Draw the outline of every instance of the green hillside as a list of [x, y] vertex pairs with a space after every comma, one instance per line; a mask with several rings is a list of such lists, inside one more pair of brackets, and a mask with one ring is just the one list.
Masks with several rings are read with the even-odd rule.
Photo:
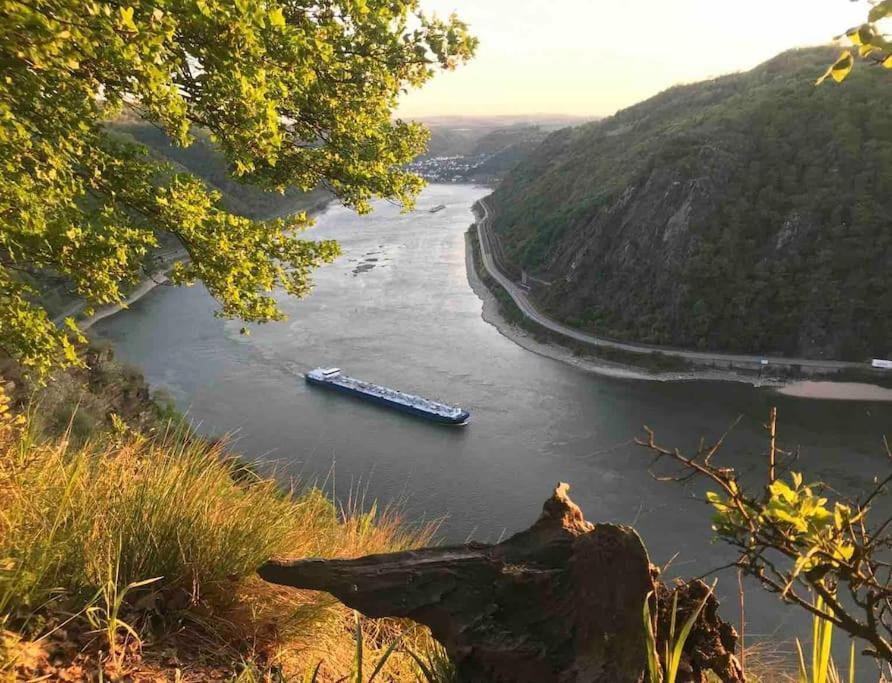
[[[173, 144], [162, 130], [142, 120], [123, 118], [108, 124], [109, 129], [121, 140], [142, 145], [150, 156], [168, 164], [174, 171], [193, 174], [220, 193], [222, 205], [232, 213], [256, 220], [272, 219], [303, 211], [313, 212], [322, 209], [332, 198], [332, 194], [320, 189], [305, 193], [293, 187], [282, 194], [239, 182], [229, 172], [227, 162], [222, 153], [214, 147], [206, 132], [199, 130], [192, 131], [196, 140], [188, 147], [179, 147]], [[49, 272], [21, 275], [39, 291], [41, 303], [53, 317], [74, 314], [83, 302], [75, 293], [70, 282]], [[158, 259], [165, 255], [169, 261], [181, 246], [171, 235], [160, 234], [159, 245], [146, 269], [158, 268]]]
[[484, 182], [502, 178], [535, 150], [547, 136], [547, 132], [540, 127], [520, 125], [496, 130], [481, 138], [477, 143], [473, 153], [483, 159], [466, 173], [467, 180], [474, 182]]
[[892, 97], [892, 81], [882, 69], [860, 68], [841, 86], [813, 84], [835, 52], [827, 47], [786, 52], [751, 71], [671, 89], [600, 122], [556, 132], [510, 174], [493, 196], [495, 227], [510, 260], [549, 283], [533, 293], [540, 305], [557, 318], [598, 333], [647, 342], [704, 348], [854, 359], [892, 355], [892, 121], [888, 115]]
[[178, 170], [193, 173], [222, 194], [221, 200], [226, 209], [239, 215], [258, 220], [279, 217], [300, 211], [320, 209], [329, 201], [331, 194], [321, 190], [306, 193], [294, 188], [288, 190], [283, 194], [263, 190], [258, 187], [239, 182], [230, 174], [226, 160], [222, 153], [214, 147], [206, 132], [200, 130], [192, 131], [196, 140], [188, 147], [175, 146], [162, 130], [142, 120], [123, 119], [110, 124], [111, 130], [125, 138], [145, 146], [151, 155], [171, 164]]

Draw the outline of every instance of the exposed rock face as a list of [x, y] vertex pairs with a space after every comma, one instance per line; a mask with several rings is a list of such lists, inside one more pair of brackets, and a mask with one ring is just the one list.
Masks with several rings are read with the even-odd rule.
[[81, 350], [82, 367], [71, 368], [55, 373], [51, 381], [42, 387], [29, 380], [22, 367], [11, 360], [0, 360], [0, 380], [9, 383], [7, 390], [17, 411], [25, 411], [29, 405], [41, 407], [31, 424], [43, 435], [58, 436], [70, 430], [69, 436], [76, 440], [88, 438], [98, 429], [106, 428], [112, 425], [112, 415], [121, 419], [134, 430], [147, 431], [158, 426], [158, 406], [152, 398], [149, 385], [139, 370], [115, 360], [113, 351], [107, 347], [88, 346]]
[[886, 119], [864, 114], [887, 110], [892, 100], [892, 81], [865, 69], [843, 99], [831, 91], [802, 87], [835, 56], [826, 47], [789, 51], [750, 71], [672, 88], [601, 121], [553, 133], [505, 177], [487, 201], [503, 271], [523, 270], [532, 284], [532, 300], [540, 310], [569, 325], [616, 339], [683, 347], [857, 361], [892, 356], [892, 205], [892, 131]]
[[[625, 526], [589, 523], [567, 494], [569, 486], [560, 483], [532, 527], [497, 545], [471, 544], [370, 556], [353, 560], [325, 560], [271, 561], [258, 570], [265, 581], [330, 592], [344, 603], [370, 617], [402, 616], [428, 626], [454, 661], [462, 680], [472, 683], [637, 683], [645, 678], [645, 647], [642, 611], [646, 596], [656, 588], [646, 550], [635, 531]], [[724, 682], [742, 681], [732, 653], [737, 636], [717, 619], [715, 599], [703, 612], [716, 622], [701, 619], [690, 640], [699, 647], [686, 658], [687, 681], [701, 681], [701, 669], [712, 664]], [[681, 613], [690, 601], [679, 600]], [[727, 637], [717, 637], [718, 623]]]

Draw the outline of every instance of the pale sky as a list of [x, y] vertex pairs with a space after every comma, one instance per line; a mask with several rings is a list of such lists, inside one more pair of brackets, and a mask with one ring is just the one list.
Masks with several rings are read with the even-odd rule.
[[421, 90], [405, 95], [399, 114], [408, 117], [442, 115], [543, 114], [607, 115], [674, 85], [748, 69], [786, 49], [798, 46], [826, 43], [846, 29], [864, 22], [869, 5], [863, 0], [687, 0], [421, 0], [424, 9], [445, 16], [455, 10], [481, 41], [475, 60], [453, 72], [438, 75]]

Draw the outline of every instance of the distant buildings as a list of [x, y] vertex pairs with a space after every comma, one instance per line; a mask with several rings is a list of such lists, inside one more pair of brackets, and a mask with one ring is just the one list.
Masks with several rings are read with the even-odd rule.
[[467, 182], [472, 171], [483, 162], [488, 159], [490, 155], [475, 155], [473, 156], [446, 156], [423, 158], [419, 158], [407, 166], [407, 170], [417, 174], [430, 181], [444, 183], [456, 183]]

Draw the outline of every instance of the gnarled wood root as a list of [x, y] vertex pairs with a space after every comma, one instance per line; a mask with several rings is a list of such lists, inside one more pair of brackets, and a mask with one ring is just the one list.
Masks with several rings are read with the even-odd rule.
[[[405, 617], [427, 626], [453, 659], [462, 680], [472, 683], [637, 683], [645, 679], [645, 641], [642, 614], [645, 597], [656, 588], [647, 553], [636, 531], [626, 526], [589, 523], [567, 494], [569, 487], [561, 483], [544, 505], [542, 514], [532, 527], [496, 545], [474, 543], [369, 556], [351, 560], [311, 559], [269, 562], [259, 569], [260, 577], [274, 583], [329, 592], [350, 607], [370, 617]], [[727, 683], [742, 682], [733, 652], [737, 636], [720, 621], [711, 602], [698, 620], [685, 661], [687, 680], [700, 682], [704, 668], [712, 668]], [[700, 589], [694, 583], [679, 603], [682, 612]]]

